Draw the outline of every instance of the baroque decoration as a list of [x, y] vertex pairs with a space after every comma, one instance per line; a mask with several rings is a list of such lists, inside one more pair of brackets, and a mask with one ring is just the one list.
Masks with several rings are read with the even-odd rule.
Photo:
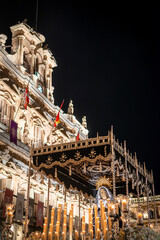
[[[84, 115], [81, 124], [74, 115], [73, 101], [71, 99], [66, 113], [62, 110], [62, 106], [56, 106], [54, 99], [54, 86], [52, 86], [52, 71], [58, 64], [45, 42], [45, 37], [41, 34], [34, 31], [27, 23], [27, 19], [11, 27], [12, 36], [10, 53], [7, 52], [6, 43], [7, 38], [4, 34], [0, 34], [0, 152], [0, 221], [4, 224], [0, 225], [0, 231], [5, 239], [14, 239], [18, 240], [25, 239], [64, 240], [93, 239], [100, 240], [141, 239], [141, 236], [155, 239], [159, 236], [151, 228], [158, 230], [157, 212], [160, 216], [160, 210], [155, 204], [160, 200], [160, 196], [155, 196], [153, 172], [146, 170], [145, 163], [141, 164], [135, 155], [130, 154], [126, 147], [126, 141], [122, 144], [115, 138], [112, 126], [107, 135], [102, 137], [88, 138], [87, 119]], [[10, 122], [14, 122], [16, 129], [12, 128]], [[79, 137], [77, 140], [77, 132]]]

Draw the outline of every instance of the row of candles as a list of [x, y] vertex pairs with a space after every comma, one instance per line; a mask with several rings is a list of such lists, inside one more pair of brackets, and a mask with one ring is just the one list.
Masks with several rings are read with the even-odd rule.
[[[108, 240], [109, 238], [109, 232], [112, 231], [112, 227], [113, 221], [112, 221], [119, 213], [119, 202], [115, 203], [110, 201], [108, 201], [108, 211], [107, 213], [103, 203], [101, 199], [100, 202], [100, 216], [99, 218], [98, 212], [97, 205], [94, 205], [95, 228], [95, 236], [97, 240], [100, 240], [102, 235], [104, 240]], [[57, 220], [55, 226], [55, 232], [54, 229], [54, 220], [55, 210], [56, 209], [52, 208], [51, 215], [51, 221], [49, 227], [49, 231], [48, 233], [47, 222], [47, 218], [44, 219], [44, 221], [42, 237], [43, 240], [47, 240], [47, 235], [49, 240], [53, 240], [53, 232], [54, 234], [54, 239], [59, 240], [60, 236], [60, 232], [61, 232], [62, 236], [62, 240], [66, 240], [67, 236], [67, 203], [65, 203], [64, 208], [62, 229], [60, 230], [60, 229], [62, 206], [61, 204], [58, 205], [57, 216]], [[91, 208], [89, 208], [88, 216], [89, 220], [88, 228], [91, 239], [93, 239], [93, 213]], [[73, 205], [72, 203], [71, 208], [69, 214], [69, 239], [71, 240], [73, 235]], [[120, 203], [122, 212], [124, 214], [128, 213], [128, 199], [122, 199]], [[82, 236], [84, 236], [86, 232], [86, 226], [85, 215], [83, 215], [82, 218]], [[143, 217], [141, 211], [137, 216], [137, 220], [138, 224], [142, 224], [143, 222]], [[75, 240], [78, 240], [78, 232], [76, 229], [74, 232]], [[108, 216], [108, 225], [107, 222], [107, 214]], [[126, 219], [123, 220], [126, 221]]]
[[[52, 208], [51, 215], [51, 222], [49, 226], [49, 233], [47, 230], [47, 219], [45, 216], [43, 228], [42, 239], [45, 240], [47, 239], [47, 234], [49, 240], [53, 239], [54, 223], [54, 216], [55, 212], [54, 208]], [[57, 212], [57, 219], [55, 229], [56, 227], [55, 236], [55, 240], [59, 240], [60, 236], [60, 228], [61, 218], [62, 206], [63, 205], [59, 204]], [[67, 234], [67, 203], [65, 203], [63, 215], [63, 219], [62, 234], [62, 240], [66, 240]], [[69, 215], [69, 239], [72, 240], [73, 230], [73, 205], [72, 203]], [[75, 240], [78, 240], [78, 232], [79, 231], [75, 230]]]
[[[108, 225], [107, 222], [107, 214], [105, 210], [105, 207], [101, 199], [100, 202], [100, 219], [98, 213], [97, 205], [94, 205], [95, 228], [95, 235], [97, 240], [101, 240], [101, 233], [102, 233], [104, 240], [108, 240], [109, 232], [107, 232], [112, 230], [112, 218], [119, 214], [119, 203], [110, 202], [109, 200], [108, 205]], [[54, 218], [55, 212], [54, 208], [52, 208], [51, 215], [51, 221], [49, 227], [49, 233], [48, 231], [47, 222], [47, 218], [45, 217], [44, 221], [42, 237], [43, 240], [47, 240], [47, 234], [49, 240], [53, 240], [53, 231], [55, 235], [55, 240], [59, 240], [60, 236], [60, 226], [61, 218], [62, 206], [63, 205], [59, 204], [57, 212], [56, 231], [54, 232]], [[63, 217], [62, 236], [62, 240], [66, 240], [67, 234], [67, 203], [65, 203], [64, 208]], [[13, 204], [10, 204], [6, 205], [6, 224], [11, 226], [13, 217], [14, 210], [14, 206]], [[72, 239], [73, 231], [73, 205], [72, 203], [69, 215], [69, 239], [71, 240]], [[88, 212], [89, 222], [88, 226], [91, 239], [93, 238], [93, 215], [92, 210], [90, 207]], [[120, 203], [122, 212], [124, 214], [128, 213], [129, 208], [128, 207], [128, 199], [122, 199]], [[84, 236], [86, 232], [86, 226], [85, 215], [83, 215], [82, 218], [82, 236]], [[143, 223], [143, 215], [140, 211], [137, 215], [137, 221], [138, 225], [142, 225]], [[74, 230], [75, 240], [78, 240], [78, 230]], [[24, 220], [24, 228], [26, 223]], [[123, 220], [126, 221], [126, 219]]]
[[[95, 228], [95, 231], [96, 239], [100, 240], [101, 236], [101, 231], [105, 240], [107, 240], [109, 235], [108, 230], [108, 228], [110, 232], [112, 225], [111, 217], [115, 217], [116, 214], [119, 214], [119, 205], [118, 203], [114, 204], [113, 202], [108, 202], [108, 214], [105, 210], [105, 207], [101, 199], [100, 202], [100, 217], [99, 219], [97, 205], [94, 205]], [[53, 239], [54, 225], [54, 216], [55, 212], [54, 208], [52, 208], [51, 215], [51, 222], [49, 226], [49, 233], [47, 230], [47, 218], [45, 218], [44, 223], [42, 237], [42, 239], [46, 240], [47, 238], [47, 234], [49, 240]], [[55, 234], [55, 240], [59, 240], [60, 236], [60, 226], [61, 218], [62, 206], [63, 205], [59, 204], [57, 212], [57, 220], [55, 228], [56, 229]], [[67, 203], [65, 203], [63, 215], [62, 237], [63, 240], [66, 240], [67, 230]], [[69, 239], [72, 239], [73, 231], [73, 205], [71, 205], [71, 207], [69, 215]], [[89, 208], [89, 213], [88, 215], [89, 219], [89, 224], [88, 224], [90, 236], [92, 240], [93, 236], [93, 215], [92, 210], [93, 209]], [[84, 236], [86, 232], [86, 226], [85, 215], [83, 215], [82, 218], [82, 236]], [[128, 203], [126, 199], [122, 200], [122, 211], [127, 213], [128, 209]], [[78, 232], [76, 229], [74, 233], [75, 237], [75, 240], [78, 240]], [[107, 213], [109, 217], [108, 220], [108, 226], [107, 223]]]

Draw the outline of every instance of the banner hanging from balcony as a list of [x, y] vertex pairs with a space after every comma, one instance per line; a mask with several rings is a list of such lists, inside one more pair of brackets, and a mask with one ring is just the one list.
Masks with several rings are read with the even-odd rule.
[[17, 196], [16, 207], [15, 219], [16, 221], [19, 220], [21, 221], [23, 219], [23, 215], [24, 201], [24, 195], [23, 194], [19, 194], [18, 192]]
[[37, 212], [37, 219], [36, 224], [37, 228], [38, 226], [43, 227], [43, 206], [44, 206], [43, 202], [38, 201]]

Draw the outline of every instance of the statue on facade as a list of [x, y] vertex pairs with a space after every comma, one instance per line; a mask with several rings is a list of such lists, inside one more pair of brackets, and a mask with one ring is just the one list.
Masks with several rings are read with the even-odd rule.
[[70, 100], [68, 109], [67, 113], [73, 115], [74, 113], [73, 101], [71, 100]]
[[23, 137], [23, 142], [27, 144], [29, 143], [29, 137], [28, 139], [29, 132], [27, 123], [26, 122], [24, 126]]

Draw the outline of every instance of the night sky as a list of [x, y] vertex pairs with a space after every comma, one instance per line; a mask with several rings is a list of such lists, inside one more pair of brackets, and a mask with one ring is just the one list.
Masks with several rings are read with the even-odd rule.
[[[132, 153], [136, 152], [139, 162], [145, 162], [148, 170], [153, 169], [155, 181], [156, 193], [160, 195], [160, 160], [159, 156], [160, 118], [159, 98], [160, 74], [160, 16], [159, 12], [160, 6], [146, 5], [127, 5], [105, 4], [101, 1], [71, 1], [63, 0], [45, 1], [39, 0], [38, 25], [38, 31], [46, 37], [46, 41], [57, 62], [58, 67], [54, 69], [53, 78], [55, 104], [60, 106], [63, 98], [65, 99], [63, 110], [67, 111], [69, 100], [73, 100], [75, 112], [74, 113], [78, 120], [81, 121], [83, 115], [87, 116], [88, 127], [89, 131], [89, 137], [95, 137], [97, 132], [101, 135], [106, 135], [108, 130], [113, 124], [116, 137], [122, 142], [127, 140], [127, 147]], [[7, 44], [10, 44], [10, 32], [9, 27], [27, 18], [28, 23], [31, 27], [35, 27], [36, 1], [34, 0], [32, 4], [27, 1], [12, 1], [12, 6], [8, 1], [1, 3], [0, 24], [0, 33], [5, 33], [8, 37]]]

